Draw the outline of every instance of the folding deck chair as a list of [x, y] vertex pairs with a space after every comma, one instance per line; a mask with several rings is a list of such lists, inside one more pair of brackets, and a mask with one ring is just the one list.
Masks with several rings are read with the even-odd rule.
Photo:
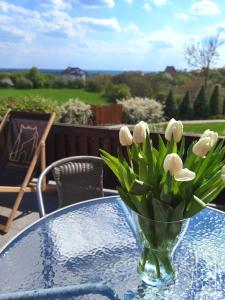
[[[31, 182], [33, 174], [37, 166], [37, 161], [40, 165], [41, 172], [45, 169], [46, 165], [45, 142], [55, 117], [55, 113], [48, 114], [44, 113], [28, 112], [20, 112], [8, 110], [0, 125], [0, 193], [17, 193], [15, 201], [10, 214], [7, 220], [6, 224], [0, 224], [0, 230], [7, 232], [11, 225], [25, 192], [32, 192], [36, 190], [36, 184]], [[46, 184], [44, 183], [42, 188], [46, 188]]]

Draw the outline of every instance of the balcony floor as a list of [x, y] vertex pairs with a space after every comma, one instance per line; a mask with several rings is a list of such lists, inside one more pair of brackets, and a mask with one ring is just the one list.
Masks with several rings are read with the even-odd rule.
[[[0, 249], [17, 234], [26, 227], [34, 222], [39, 219], [39, 212], [38, 214], [36, 195], [35, 193], [27, 193], [23, 199], [15, 218], [10, 229], [8, 233], [0, 232]], [[15, 199], [16, 194], [10, 193], [0, 193], [0, 214], [3, 221], [7, 215], [8, 216], [11, 210], [11, 208]], [[46, 212], [50, 212], [56, 210], [58, 205], [56, 192], [53, 192], [45, 194], [44, 197]]]

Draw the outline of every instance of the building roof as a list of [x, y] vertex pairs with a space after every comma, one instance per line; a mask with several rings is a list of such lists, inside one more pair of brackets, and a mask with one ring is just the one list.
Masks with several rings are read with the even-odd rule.
[[86, 75], [86, 72], [83, 70], [77, 67], [67, 67], [63, 72], [62, 70], [62, 75], [66, 75], [81, 76]]

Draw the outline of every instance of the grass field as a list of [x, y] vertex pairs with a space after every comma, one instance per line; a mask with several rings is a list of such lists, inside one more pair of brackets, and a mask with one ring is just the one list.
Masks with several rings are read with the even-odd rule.
[[218, 132], [219, 135], [225, 135], [225, 122], [214, 122], [216, 123], [211, 122], [213, 123], [209, 123], [193, 124], [184, 124], [184, 132], [193, 133], [197, 133], [201, 134], [202, 133], [207, 129], [209, 129]]
[[[193, 123], [183, 124], [184, 128], [184, 133], [188, 133], [201, 134], [207, 129], [209, 129], [218, 132], [219, 135], [221, 136], [225, 136], [225, 122], [214, 122], [210, 121], [210, 122], [197, 123]], [[163, 123], [164, 124], [157, 124], [153, 125], [152, 130], [156, 130], [159, 129], [165, 131], [167, 124]]]
[[79, 98], [80, 101], [91, 104], [103, 104], [108, 102], [107, 98], [102, 96], [100, 93], [89, 92], [83, 89], [56, 89], [50, 88], [42, 89], [18, 89], [10, 88], [12, 89], [1, 88], [0, 91], [0, 100], [9, 98], [10, 97], [14, 98], [26, 96], [39, 95], [43, 97], [47, 98], [51, 100], [56, 100], [60, 103], [64, 103], [66, 101], [71, 98]]

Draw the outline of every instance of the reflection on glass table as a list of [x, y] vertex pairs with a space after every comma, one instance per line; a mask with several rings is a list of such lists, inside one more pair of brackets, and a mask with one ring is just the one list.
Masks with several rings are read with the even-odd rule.
[[[133, 221], [128, 210], [118, 196], [113, 196], [87, 201], [64, 208], [47, 216], [29, 227], [8, 244], [0, 253], [0, 289], [1, 293], [28, 291], [39, 289], [57, 288], [85, 284], [101, 285], [112, 289], [119, 299], [169, 299], [173, 300], [198, 299], [225, 299], [225, 214], [214, 209], [206, 209], [190, 220], [187, 230], [175, 253], [175, 260], [179, 274], [175, 284], [163, 289], [145, 287], [140, 280], [136, 270], [140, 251], [137, 242]], [[106, 299], [102, 296], [93, 295], [85, 296], [78, 299]]]

